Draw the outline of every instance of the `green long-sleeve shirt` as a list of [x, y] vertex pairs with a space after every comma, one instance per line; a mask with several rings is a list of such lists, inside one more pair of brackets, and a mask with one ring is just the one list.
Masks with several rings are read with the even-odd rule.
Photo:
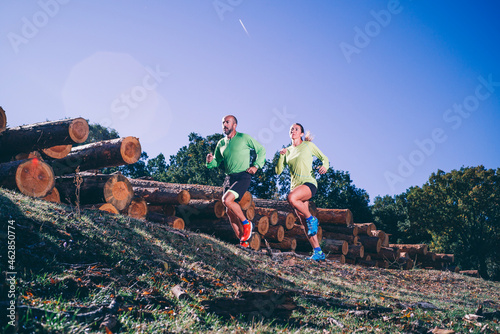
[[296, 147], [292, 145], [287, 148], [287, 152], [283, 155], [281, 153], [275, 170], [278, 175], [283, 171], [285, 164], [289, 166], [291, 177], [291, 190], [298, 186], [308, 182], [314, 184], [317, 188], [317, 183], [314, 172], [312, 168], [313, 156], [315, 156], [321, 160], [324, 167], [328, 169], [329, 167], [329, 160], [319, 149], [315, 144], [309, 141], [304, 141]]
[[257, 156], [254, 166], [261, 168], [264, 166], [266, 153], [265, 148], [248, 134], [237, 132], [235, 136], [229, 140], [227, 137], [223, 138], [217, 143], [214, 154], [214, 158], [211, 162], [206, 164], [208, 168], [218, 167], [223, 160], [224, 162], [226, 174], [238, 173], [247, 170], [250, 166], [250, 150], [255, 149]]

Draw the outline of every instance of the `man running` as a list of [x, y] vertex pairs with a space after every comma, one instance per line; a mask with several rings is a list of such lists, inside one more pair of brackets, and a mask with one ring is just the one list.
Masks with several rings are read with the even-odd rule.
[[[206, 160], [208, 168], [218, 167], [223, 160], [224, 162], [226, 177], [224, 183], [224, 193], [222, 199], [232, 227], [236, 235], [240, 240], [241, 247], [249, 247], [248, 241], [251, 236], [253, 228], [252, 223], [248, 221], [238, 202], [250, 186], [251, 176], [255, 174], [259, 168], [264, 167], [266, 151], [263, 146], [250, 136], [236, 131], [237, 123], [236, 117], [232, 115], [228, 115], [223, 118], [222, 123], [222, 127], [225, 137], [217, 143], [214, 154], [208, 153]], [[257, 155], [254, 165], [250, 167], [250, 149], [254, 149]]]

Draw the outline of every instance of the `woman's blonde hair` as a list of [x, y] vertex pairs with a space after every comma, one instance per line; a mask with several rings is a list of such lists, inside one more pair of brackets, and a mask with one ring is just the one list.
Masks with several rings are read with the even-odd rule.
[[[306, 133], [305, 131], [305, 135], [303, 140], [306, 141], [311, 141], [313, 140], [313, 136], [311, 134], [309, 130]], [[301, 130], [301, 133], [304, 133], [304, 127], [299, 123], [294, 123], [294, 124], [299, 126]]]

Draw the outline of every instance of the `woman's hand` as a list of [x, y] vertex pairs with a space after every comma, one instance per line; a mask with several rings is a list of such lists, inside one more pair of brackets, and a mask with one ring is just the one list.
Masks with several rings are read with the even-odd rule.
[[327, 172], [327, 168], [323, 167], [325, 166], [321, 166], [319, 167], [318, 168], [318, 172], [321, 174], [325, 174]]

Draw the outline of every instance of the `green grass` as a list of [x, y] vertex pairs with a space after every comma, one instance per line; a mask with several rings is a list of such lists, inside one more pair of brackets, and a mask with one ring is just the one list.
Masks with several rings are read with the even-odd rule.
[[[114, 299], [121, 302], [116, 316], [118, 321], [112, 332], [131, 333], [187, 333], [354, 333], [424, 333], [436, 327], [464, 333], [496, 333], [500, 331], [499, 319], [472, 321], [463, 320], [466, 314], [473, 314], [480, 304], [486, 312], [500, 309], [500, 284], [449, 272], [422, 270], [401, 271], [345, 265], [334, 262], [314, 263], [292, 256], [271, 258], [264, 253], [248, 251], [206, 235], [187, 231], [177, 231], [170, 228], [121, 216], [115, 216], [96, 211], [84, 210], [79, 214], [69, 206], [49, 203], [0, 188], [0, 254], [2, 261], [2, 290], [5, 296], [9, 286], [5, 280], [9, 219], [15, 220], [15, 270], [17, 274], [15, 293], [19, 307], [19, 333], [103, 333], [99, 326], [103, 319], [94, 322], [78, 319], [73, 315], [95, 311], [100, 307], [107, 307]], [[267, 290], [291, 291], [298, 306], [288, 318], [224, 318], [204, 310], [202, 302], [219, 297], [234, 297], [238, 291]], [[189, 295], [191, 300], [176, 300], [170, 289], [179, 283]], [[435, 305], [435, 309], [422, 308], [423, 302]], [[34, 314], [41, 309], [47, 311], [45, 315]], [[1, 330], [9, 333], [13, 329], [6, 326]]]

